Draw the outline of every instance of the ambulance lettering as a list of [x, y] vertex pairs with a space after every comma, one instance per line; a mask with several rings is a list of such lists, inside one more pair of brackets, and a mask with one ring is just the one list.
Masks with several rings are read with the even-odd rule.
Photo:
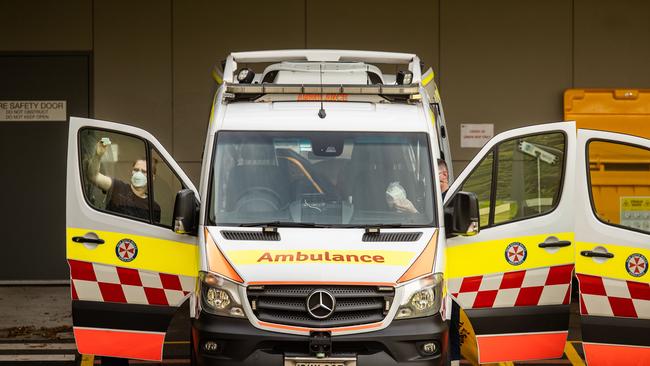
[[307, 250], [232, 250], [227, 252], [227, 255], [233, 265], [305, 264], [331, 264], [374, 265], [404, 266], [409, 265], [415, 256], [420, 253], [414, 252], [377, 250], [379, 251], [359, 250], [327, 250], [309, 249]]
[[361, 255], [349, 254], [333, 254], [328, 251], [317, 253], [306, 254], [299, 251], [294, 254], [279, 254], [273, 255], [269, 252], [266, 252], [261, 255], [257, 261], [259, 263], [297, 262], [304, 262], [308, 261], [313, 262], [343, 262], [366, 263], [385, 263], [385, 258], [381, 255], [375, 255], [365, 254]]

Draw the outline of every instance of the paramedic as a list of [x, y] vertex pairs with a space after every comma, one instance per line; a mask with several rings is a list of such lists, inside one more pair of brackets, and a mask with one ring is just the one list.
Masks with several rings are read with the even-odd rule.
[[[107, 147], [102, 141], [98, 141], [96, 146], [95, 153], [90, 159], [88, 163], [87, 178], [96, 186], [108, 194], [109, 199], [105, 210], [133, 217], [149, 220], [149, 201], [147, 187], [147, 164], [145, 158], [138, 159], [133, 162], [130, 182], [126, 183], [116, 178], [109, 177], [100, 173], [100, 160], [105, 153]], [[160, 206], [155, 202], [153, 202], [153, 222], [160, 223]]]

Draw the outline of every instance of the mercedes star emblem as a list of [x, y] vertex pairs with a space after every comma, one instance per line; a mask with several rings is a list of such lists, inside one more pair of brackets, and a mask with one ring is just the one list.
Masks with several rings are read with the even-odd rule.
[[319, 319], [325, 319], [332, 315], [333, 311], [334, 312], [336, 301], [334, 297], [329, 291], [322, 289], [317, 289], [311, 293], [308, 297], [306, 302], [307, 308], [308, 313], [314, 318]]

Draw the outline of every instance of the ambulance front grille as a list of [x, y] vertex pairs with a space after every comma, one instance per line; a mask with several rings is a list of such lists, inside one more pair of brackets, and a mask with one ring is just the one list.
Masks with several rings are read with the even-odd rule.
[[[326, 327], [339, 327], [381, 322], [384, 318], [392, 302], [395, 290], [391, 287], [363, 286], [346, 286], [268, 285], [266, 286], [252, 286], [247, 289], [247, 297], [255, 315], [261, 321], [278, 324], [317, 328]], [[335, 298], [336, 302], [333, 313], [325, 319], [318, 319], [309, 314], [307, 310], [307, 299], [315, 290], [324, 290], [328, 292]]]

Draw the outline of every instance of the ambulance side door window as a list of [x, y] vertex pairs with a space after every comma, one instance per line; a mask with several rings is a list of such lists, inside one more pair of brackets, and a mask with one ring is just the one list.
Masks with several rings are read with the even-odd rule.
[[650, 234], [650, 150], [644, 148], [611, 141], [605, 141], [595, 140], [588, 143], [589, 175], [589, 187], [593, 211], [597, 218], [603, 223], [627, 229]]
[[141, 221], [150, 222], [150, 214], [147, 183], [147, 155], [146, 142], [138, 137], [117, 132], [86, 128], [79, 131], [79, 150], [82, 187], [87, 203], [92, 207], [100, 211]]
[[565, 146], [565, 134], [557, 132], [521, 137], [503, 142], [497, 148], [497, 167], [495, 196], [490, 215], [491, 222], [495, 225], [507, 223], [545, 214], [554, 210], [559, 201], [563, 179]]
[[476, 193], [479, 201], [480, 227], [485, 228], [516, 221], [552, 212], [559, 202], [563, 178], [566, 143], [565, 135], [561, 131], [543, 134], [524, 136], [504, 141], [494, 147], [468, 177], [459, 190]]

